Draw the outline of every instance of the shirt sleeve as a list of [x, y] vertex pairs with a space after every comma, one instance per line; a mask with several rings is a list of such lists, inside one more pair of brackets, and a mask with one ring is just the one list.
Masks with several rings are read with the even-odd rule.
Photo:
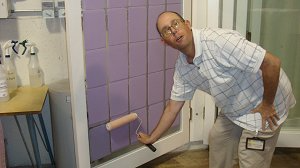
[[191, 100], [193, 97], [194, 93], [196, 89], [191, 86], [188, 82], [184, 81], [184, 80], [180, 74], [180, 73], [176, 68], [174, 75], [173, 80], [174, 78], [174, 82], [171, 93], [171, 99], [177, 101], [182, 101]]
[[261, 47], [260, 46], [245, 39], [242, 35], [235, 31], [229, 30], [225, 31], [219, 35], [216, 39], [216, 45], [217, 49], [216, 51], [220, 54], [216, 54], [217, 56], [217, 61], [227, 67], [235, 67], [244, 71], [251, 72], [249, 73], [254, 73], [258, 72], [263, 60], [266, 53], [266, 50]]

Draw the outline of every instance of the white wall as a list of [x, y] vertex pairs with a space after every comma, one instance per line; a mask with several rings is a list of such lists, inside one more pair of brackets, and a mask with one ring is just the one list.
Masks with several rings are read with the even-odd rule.
[[[67, 55], [65, 37], [65, 23], [64, 19], [44, 19], [36, 12], [18, 12], [8, 19], [0, 19], [0, 40], [1, 48], [7, 40], [17, 40], [22, 41], [27, 39], [37, 44], [37, 54], [40, 65], [44, 73], [45, 84], [49, 84], [68, 77], [68, 72]], [[8, 166], [30, 165], [31, 164], [15, 122], [13, 117], [1, 117], [4, 129], [4, 133], [6, 138], [6, 144], [8, 160]], [[29, 61], [28, 55], [19, 58], [15, 57], [14, 61], [16, 66], [18, 77], [18, 82], [19, 86], [29, 85], [27, 65]], [[37, 0], [20, 1], [12, 0], [13, 3], [18, 11], [34, 10], [40, 10], [39, 5], [41, 1]], [[47, 131], [51, 133], [51, 124], [49, 102], [48, 104], [48, 98], [43, 109], [43, 113]], [[39, 145], [41, 152], [42, 163], [51, 163], [48, 155], [44, 149], [42, 142], [40, 140]], [[20, 116], [21, 126], [24, 131], [27, 143], [30, 143], [30, 139], [28, 134], [26, 121], [24, 116]], [[50, 133], [50, 141], [52, 137]], [[30, 8], [34, 6], [34, 9]]]

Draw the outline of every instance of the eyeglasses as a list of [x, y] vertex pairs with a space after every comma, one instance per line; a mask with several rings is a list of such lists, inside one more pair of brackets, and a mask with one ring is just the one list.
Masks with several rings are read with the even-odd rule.
[[162, 29], [161, 34], [162, 37], [165, 38], [169, 38], [170, 36], [173, 32], [171, 28], [174, 28], [172, 29], [177, 30], [182, 27], [184, 21], [180, 19], [176, 19], [171, 22], [171, 26], [166, 27]]

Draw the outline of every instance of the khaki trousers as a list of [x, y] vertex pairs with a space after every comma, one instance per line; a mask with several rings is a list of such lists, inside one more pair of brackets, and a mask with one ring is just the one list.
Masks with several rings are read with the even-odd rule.
[[[281, 126], [274, 132], [259, 132], [257, 136], [255, 131], [249, 131], [242, 128], [238, 126], [221, 114], [218, 117], [210, 133], [209, 140], [209, 168], [232, 168], [236, 165], [239, 165], [240, 168], [269, 168], [271, 163], [272, 158], [276, 145], [281, 127]], [[265, 151], [252, 150], [246, 149], [246, 138], [252, 138], [256, 136], [261, 139], [265, 140]]]

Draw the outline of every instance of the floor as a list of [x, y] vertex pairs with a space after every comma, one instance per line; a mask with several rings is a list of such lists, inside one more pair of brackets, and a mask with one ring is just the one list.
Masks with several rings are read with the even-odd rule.
[[[208, 168], [208, 149], [204, 146], [192, 144], [191, 143], [172, 152], [166, 154], [143, 165], [137, 168]], [[300, 168], [300, 148], [276, 148], [271, 164], [271, 168]], [[238, 166], [235, 167], [238, 168]]]
[[[207, 146], [203, 145], [199, 143], [190, 143], [175, 150], [164, 155], [138, 167], [139, 168], [208, 168], [208, 151]], [[300, 168], [300, 148], [276, 148], [271, 165], [271, 168]], [[54, 168], [50, 165], [44, 165], [43, 168]], [[24, 166], [25, 167], [12, 167], [15, 168], [32, 168]], [[237, 166], [233, 168], [239, 168]]]

